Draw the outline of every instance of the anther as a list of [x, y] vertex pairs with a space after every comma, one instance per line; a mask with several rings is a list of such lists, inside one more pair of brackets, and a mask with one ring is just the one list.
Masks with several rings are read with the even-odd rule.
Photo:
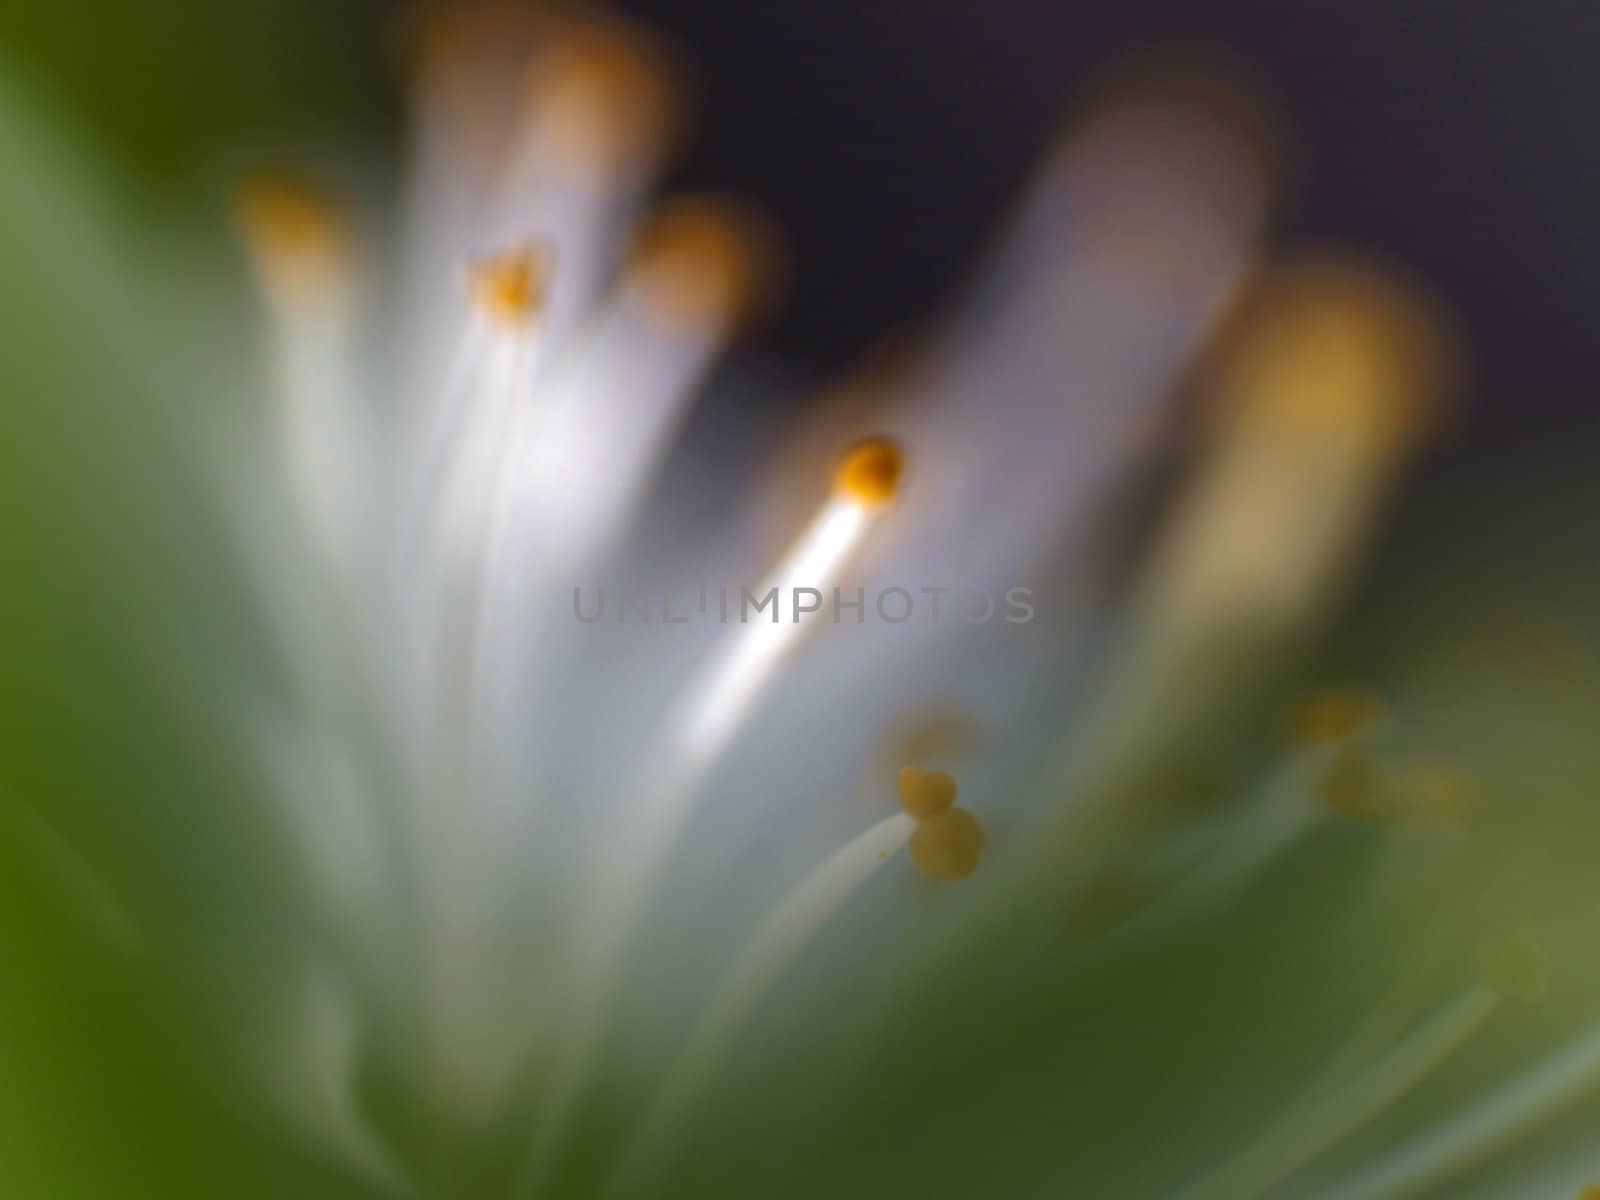
[[469, 269], [469, 290], [473, 303], [481, 315], [500, 328], [511, 331], [526, 331], [536, 323], [544, 307], [549, 271], [546, 254], [536, 246], [524, 245], [473, 263]]
[[895, 496], [903, 470], [903, 456], [898, 444], [886, 438], [874, 437], [859, 442], [846, 451], [835, 472], [835, 490], [839, 496], [867, 508], [877, 508], [888, 504]]
[[291, 298], [325, 292], [347, 272], [350, 260], [350, 238], [346, 222], [326, 193], [308, 177], [288, 172], [261, 172], [246, 177], [235, 186], [232, 199], [236, 222], [266, 283]]
[[910, 764], [900, 769], [896, 782], [899, 799], [906, 812], [918, 821], [924, 821], [952, 807], [957, 794], [957, 783], [949, 773], [940, 771], [925, 771]]
[[640, 237], [628, 283], [662, 318], [694, 328], [730, 329], [749, 318], [772, 294], [776, 272], [776, 239], [763, 220], [753, 212], [730, 201], [709, 197], [682, 197], [665, 203], [647, 224]]
[[975, 871], [986, 840], [983, 831], [972, 814], [963, 809], [951, 807], [938, 812], [919, 823], [911, 838], [908, 849], [913, 862], [925, 874], [937, 880], [953, 880], [965, 878]]
[[570, 160], [606, 173], [637, 169], [661, 153], [679, 122], [679, 105], [666, 54], [647, 34], [620, 20], [594, 18], [570, 30], [534, 69], [533, 107], [557, 145]]

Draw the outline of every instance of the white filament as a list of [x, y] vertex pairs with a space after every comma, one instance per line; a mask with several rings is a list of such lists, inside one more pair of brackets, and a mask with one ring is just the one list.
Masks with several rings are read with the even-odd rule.
[[752, 611], [740, 615], [747, 618], [708, 670], [701, 684], [690, 694], [681, 734], [681, 751], [686, 762], [696, 765], [711, 762], [722, 752], [757, 698], [806, 626], [799, 612], [790, 613], [795, 588], [814, 588], [826, 596], [872, 522], [872, 513], [866, 507], [845, 499], [831, 499], [781, 564], [764, 581], [755, 597], [758, 602], [775, 590], [777, 597], [772, 619]]
[[359, 415], [352, 407], [355, 396], [352, 327], [343, 280], [329, 283], [327, 294], [306, 295], [301, 291], [267, 287], [272, 323], [273, 363], [278, 393], [278, 439], [286, 485], [300, 512], [307, 536], [332, 567], [348, 576], [360, 532], [360, 504], [371, 483]]
[[902, 812], [877, 823], [816, 866], [775, 908], [735, 956], [629, 1145], [611, 1191], [622, 1195], [661, 1163], [660, 1158], [728, 1051], [772, 989], [801, 956], [827, 922], [838, 913], [883, 864], [907, 844], [917, 825], [914, 819]]
[[1500, 1008], [1499, 994], [1481, 985], [1471, 985], [1371, 1069], [1299, 1106], [1242, 1153], [1178, 1193], [1173, 1200], [1233, 1200], [1245, 1196], [1258, 1197], [1381, 1113], [1428, 1075], [1476, 1032]]
[[597, 886], [585, 909], [570, 1022], [533, 1149], [519, 1179], [518, 1196], [536, 1190], [551, 1167], [583, 1096], [586, 1078], [599, 1049], [626, 963], [626, 949], [665, 873], [679, 839], [702, 796], [707, 775], [749, 714], [782, 660], [817, 614], [788, 613], [786, 592], [799, 585], [827, 591], [872, 524], [873, 512], [858, 503], [832, 498], [764, 584], [761, 595], [776, 587], [779, 621], [760, 618], [739, 626], [686, 695], [686, 717], [672, 725], [659, 752], [643, 756], [644, 765], [595, 871]]
[[1320, 1200], [1403, 1200], [1454, 1176], [1483, 1161], [1600, 1086], [1600, 1029], [1596, 1029], [1559, 1051], [1506, 1088], [1346, 1182], [1322, 1194]]
[[614, 264], [609, 256], [623, 241], [640, 189], [636, 186], [623, 186], [603, 175], [579, 170], [538, 141], [524, 148], [523, 156], [513, 169], [503, 196], [489, 220], [487, 232], [492, 239], [508, 240], [529, 229], [550, 249], [554, 267], [546, 300], [545, 320], [553, 338], [564, 338], [594, 301]]
[[565, 567], [603, 552], [638, 503], [709, 368], [724, 345], [728, 330], [663, 320], [631, 289], [623, 287], [598, 310], [541, 384], [549, 414], [530, 449], [522, 496], [530, 543]]

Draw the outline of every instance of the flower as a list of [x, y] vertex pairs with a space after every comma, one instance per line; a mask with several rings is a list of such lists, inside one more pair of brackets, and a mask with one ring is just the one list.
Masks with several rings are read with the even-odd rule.
[[[1401, 273], [1344, 250], [1262, 251], [1278, 154], [1260, 103], [1214, 72], [1167, 62], [1116, 79], [1069, 126], [968, 296], [920, 345], [819, 400], [761, 466], [758, 422], [734, 407], [694, 423], [690, 402], [781, 277], [773, 232], [731, 200], [649, 197], [681, 117], [668, 56], [645, 32], [597, 11], [467, 4], [429, 10], [413, 32], [415, 133], [401, 218], [388, 231], [309, 175], [271, 167], [236, 187], [233, 207], [256, 287], [247, 294], [223, 251], [185, 230], [132, 251], [106, 184], [4, 96], [6, 234], [19, 410], [5, 495], [16, 518], [6, 625], [16, 661], [4, 844], [49, 920], [23, 942], [31, 978], [105, 987], [112, 1028], [22, 997], [5, 1011], [85, 1050], [25, 1068], [118, 1147], [108, 1160], [131, 1193], [449, 1196], [842, 1194], [1359, 1197], [1588, 1194], [1600, 1052], [1593, 956], [1593, 674], [1580, 638], [1552, 641], [1519, 610], [1501, 645], [1465, 631], [1390, 667], [1381, 694], [1345, 679], [1270, 717], [1393, 484], [1459, 391], [1463, 357], [1440, 305]], [[1116, 531], [1119, 499], [1176, 448], [1185, 457], [1145, 535]], [[226, 1151], [203, 1170], [127, 1150], [145, 1126], [177, 1146], [197, 1126]], [[52, 1185], [47, 1149], [15, 1169], [22, 1194], [106, 1194], [92, 1164]], [[750, 370], [715, 385], [739, 402], [758, 386]]]

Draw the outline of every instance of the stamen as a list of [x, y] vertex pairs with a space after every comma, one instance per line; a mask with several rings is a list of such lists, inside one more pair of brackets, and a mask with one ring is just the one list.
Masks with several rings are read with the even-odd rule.
[[806, 533], [762, 585], [757, 600], [775, 594], [779, 611], [771, 622], [761, 617], [743, 624], [691, 704], [683, 738], [684, 749], [691, 759], [709, 760], [722, 751], [737, 724], [809, 621], [798, 611], [785, 620], [781, 611], [796, 588], [810, 587], [826, 595], [892, 495], [900, 473], [901, 455], [895, 444], [885, 439], [873, 439], [848, 452], [836, 477], [836, 496], [827, 502]]
[[234, 188], [234, 211], [272, 316], [271, 349], [278, 393], [277, 430], [284, 478], [292, 505], [299, 506], [309, 539], [347, 576], [355, 569], [353, 541], [371, 468], [369, 449], [352, 402], [356, 390], [350, 358], [354, 292], [354, 256], [347, 224], [326, 194], [306, 177], [282, 171], [249, 176]]
[[524, 478], [528, 561], [520, 570], [522, 577], [569, 580], [582, 574], [587, 559], [597, 558], [636, 512], [698, 388], [770, 277], [774, 253], [758, 220], [729, 204], [703, 197], [672, 203], [645, 233], [640, 250], [614, 294], [605, 300], [539, 386], [551, 401]]
[[696, 330], [730, 330], [755, 312], [774, 292], [777, 260], [775, 236], [755, 213], [731, 202], [711, 197], [683, 197], [665, 204], [642, 232], [627, 283], [658, 318]]
[[543, 309], [549, 276], [548, 256], [538, 247], [530, 244], [521, 246], [473, 263], [469, 269], [470, 293], [477, 312], [485, 319], [505, 331], [524, 334], [535, 325]]
[[536, 69], [532, 86], [532, 104], [542, 132], [569, 162], [607, 176], [642, 169], [661, 155], [681, 119], [669, 61], [662, 47], [637, 28], [617, 19], [590, 14], [584, 22], [565, 31], [560, 41]]
[[268, 1085], [285, 1103], [284, 1116], [323, 1152], [333, 1152], [363, 1179], [384, 1194], [415, 1200], [422, 1195], [416, 1182], [361, 1110], [355, 1094], [355, 1061], [361, 1032], [349, 991], [329, 972], [314, 966], [302, 967], [283, 1006], [285, 1023], [267, 1062]]
[[540, 317], [548, 254], [541, 246], [521, 245], [476, 263], [467, 269], [466, 282], [474, 318], [463, 334], [454, 367], [409, 448], [410, 470], [391, 568], [403, 582], [400, 633], [418, 725], [408, 742], [432, 738], [440, 719], [440, 691], [445, 673], [462, 664], [461, 637], [472, 646], [481, 613], [491, 568], [510, 529], [506, 512], [530, 435], [537, 369], [547, 339]]
[[904, 460], [895, 442], [882, 438], [872, 438], [861, 441], [849, 449], [841, 461], [835, 475], [835, 489], [839, 495], [864, 508], [873, 509], [884, 505], [893, 499], [900, 483]]
[[397, 51], [423, 86], [455, 73], [466, 78], [483, 69], [483, 54], [506, 48], [518, 53], [552, 31], [555, 18], [552, 8], [509, 0], [424, 0], [402, 10], [394, 32]]
[[589, 12], [571, 13], [533, 64], [531, 80], [526, 82], [511, 144], [499, 167], [479, 235], [505, 241], [532, 230], [552, 248], [558, 267], [548, 299], [546, 325], [557, 343], [578, 326], [616, 269], [616, 248], [623, 245], [644, 189], [665, 155], [676, 106], [665, 53], [642, 31], [617, 18]]
[[[477, 254], [520, 241], [533, 232], [550, 242], [552, 232], [529, 210], [500, 225], [494, 220], [493, 189], [506, 171], [524, 101], [529, 65], [564, 23], [563, 6], [507, 0], [425, 0], [406, 11], [397, 31], [414, 80], [412, 154], [407, 170], [403, 241], [401, 378], [410, 385], [390, 403], [422, 431], [430, 431], [471, 311], [464, 311], [456, 284], [461, 264]], [[568, 265], [564, 246], [557, 257], [564, 273]]]
[[882, 820], [821, 863], [791, 891], [740, 950], [647, 1113], [611, 1189], [621, 1194], [649, 1168], [659, 1168], [661, 1155], [737, 1037], [775, 985], [827, 923], [895, 852], [909, 843], [911, 857], [921, 870], [937, 879], [960, 879], [972, 873], [984, 839], [973, 815], [953, 806], [958, 784], [948, 773], [923, 771], [908, 764], [897, 773], [896, 789], [906, 813]]
[[[1216, 422], [1210, 451], [1192, 483], [1179, 495], [1141, 583], [1140, 616], [1097, 710], [1081, 724], [1063, 759], [1080, 783], [1135, 771], [1153, 744], [1199, 722], [1314, 616], [1351, 559], [1399, 463], [1437, 421], [1460, 363], [1448, 322], [1429, 300], [1385, 270], [1326, 253], [1290, 263], [1267, 275], [1235, 317], [1208, 370]], [[1070, 840], [1081, 860], [1085, 826], [1106, 814], [1094, 809], [1060, 815], [1061, 834], [1036, 840], [1041, 871], [1057, 872], [1050, 858]]]
[[953, 804], [957, 794], [957, 785], [953, 776], [946, 772], [929, 772], [908, 764], [899, 771], [896, 784], [900, 802], [908, 814], [918, 821], [923, 821], [950, 808]]
[[782, 618], [783, 601], [796, 585], [825, 589], [833, 584], [838, 570], [862, 540], [871, 524], [867, 510], [850, 502], [831, 501], [824, 507], [805, 534], [754, 595], [757, 602], [769, 599], [777, 605], [779, 619], [769, 623], [762, 614], [742, 625], [692, 700], [681, 744], [691, 760], [710, 760], [718, 755], [800, 633], [804, 624]]
[[928, 772], [908, 764], [897, 775], [897, 790], [902, 806], [918, 824], [910, 842], [910, 856], [921, 871], [933, 879], [947, 880], [965, 878], [975, 870], [986, 839], [975, 818], [967, 811], [953, 807], [957, 792], [956, 780], [947, 772]]
[[1309, 440], [1351, 456], [1387, 458], [1408, 448], [1439, 427], [1459, 369], [1459, 350], [1432, 303], [1397, 277], [1349, 259], [1310, 255], [1280, 268], [1246, 296], [1213, 350], [1216, 390], [1224, 419], [1292, 443]]
[[1426, 1192], [1471, 1168], [1546, 1123], [1600, 1086], [1600, 1027], [1548, 1056], [1540, 1065], [1476, 1105], [1360, 1173], [1318, 1200], [1400, 1200]]
[[1445, 322], [1429, 301], [1386, 272], [1348, 259], [1321, 256], [1290, 263], [1267, 276], [1235, 314], [1211, 359], [1210, 388], [1218, 418], [1214, 456], [1179, 509], [1180, 518], [1168, 537], [1150, 593], [1160, 622], [1192, 630], [1201, 624], [1257, 622], [1261, 634], [1295, 627], [1329, 591], [1328, 582], [1347, 561], [1395, 466], [1437, 424], [1459, 362]]
[[341, 295], [350, 272], [352, 256], [351, 241], [346, 223], [327, 194], [308, 177], [288, 172], [265, 172], [249, 176], [235, 186], [233, 198], [235, 218], [270, 298], [283, 305], [302, 305]]
[[1251, 1147], [1180, 1192], [1173, 1200], [1234, 1200], [1241, 1196], [1260, 1196], [1382, 1113], [1425, 1078], [1484, 1025], [1500, 1006], [1500, 996], [1484, 985], [1472, 985], [1369, 1070], [1298, 1106]]
[[770, 622], [762, 611], [742, 623], [685, 696], [684, 716], [667, 729], [663, 746], [642, 758], [646, 766], [634, 791], [642, 802], [627, 807], [605, 845], [597, 874], [604, 884], [592, 894], [582, 937], [569, 1035], [552, 1073], [549, 1102], [529, 1155], [517, 1177], [516, 1195], [534, 1194], [553, 1165], [577, 1107], [615, 997], [628, 944], [699, 801], [704, 780], [750, 712], [781, 662], [816, 616], [797, 610], [783, 620], [784, 599], [800, 586], [826, 592], [874, 522], [881, 505], [867, 506], [849, 496], [834, 496], [767, 580], [755, 598], [777, 606]]
[[[1281, 858], [1317, 827], [1327, 814], [1307, 797], [1318, 764], [1295, 752], [1276, 765], [1254, 789], [1220, 817], [1194, 861], [1178, 868], [1182, 872], [1171, 886], [1122, 926], [1121, 933], [1149, 932], [1211, 912], [1246, 889], [1273, 862]], [[1102, 902], [1099, 893], [1138, 895], [1152, 887], [1149, 881], [1117, 879], [1114, 862], [1081, 885], [1078, 904], [1091, 909]]]
[[915, 821], [902, 813], [882, 820], [815, 867], [777, 906], [735, 956], [627, 1148], [608, 1194], [627, 1195], [637, 1182], [660, 1171], [672, 1141], [730, 1049], [774, 987], [791, 968], [829, 920], [843, 908], [882, 864], [914, 837]]
[[521, 437], [530, 422], [538, 360], [545, 342], [536, 325], [514, 326], [509, 310], [494, 318], [483, 316], [489, 336], [481, 339], [468, 335], [467, 344], [472, 351], [448, 410], [439, 412], [431, 446], [424, 447], [429, 463], [421, 481], [430, 494], [426, 497], [424, 550], [448, 559], [466, 550], [475, 569], [481, 562], [480, 553], [492, 534], [494, 504], [524, 445]]
[[938, 487], [915, 497], [915, 524], [902, 527], [904, 574], [922, 574], [952, 542], [963, 545], [963, 570], [974, 586], [999, 582], [1046, 550], [1076, 559], [1062, 586], [1071, 603], [1085, 602], [1105, 557], [1103, 546], [1087, 535], [1104, 506], [1161, 445], [1185, 369], [1253, 259], [1270, 189], [1260, 140], [1240, 113], [1253, 109], [1251, 102], [1217, 104], [1217, 95], [1238, 90], [1201, 67], [1204, 86], [1172, 85], [1173, 73], [1131, 82], [1079, 120], [1043, 168], [959, 306], [890, 373], [867, 380], [868, 397], [841, 393], [823, 423], [845, 438], [871, 429], [918, 430], [918, 467]]
[[981, 827], [971, 813], [959, 808], [951, 808], [921, 820], [911, 840], [910, 853], [913, 861], [923, 873], [936, 880], [956, 880], [968, 877], [975, 871], [986, 839]]
[[[1203, 827], [1206, 848], [1147, 910], [1128, 923], [1127, 929], [1147, 932], [1162, 925], [1192, 918], [1239, 894], [1273, 862], [1278, 861], [1335, 817], [1351, 820], [1393, 820], [1413, 817], [1455, 824], [1414, 788], [1408, 768], [1391, 769], [1374, 760], [1362, 746], [1336, 742], [1328, 745], [1302, 743], [1294, 747], [1255, 790], [1221, 817], [1217, 827]], [[1359, 735], [1359, 728], [1341, 724]]]

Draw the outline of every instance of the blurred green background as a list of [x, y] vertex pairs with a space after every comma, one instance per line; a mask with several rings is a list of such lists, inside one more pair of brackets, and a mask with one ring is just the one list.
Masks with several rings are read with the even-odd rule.
[[[206, 736], [160, 681], [168, 662], [133, 630], [182, 596], [203, 597], [218, 626], [195, 626], [196, 647], [231, 643], [246, 622], [206, 521], [194, 519], [194, 488], [148, 425], [157, 408], [209, 402], [201, 381], [162, 378], [155, 297], [141, 294], [124, 270], [129, 238], [108, 236], [105, 219], [130, 214], [116, 191], [84, 197], [69, 143], [5, 113], [0, 142], [0, 321], [6, 329], [0, 401], [0, 957], [0, 1195], [25, 1200], [134, 1197], [359, 1194], [290, 1151], [242, 1108], [226, 1108], [203, 1078], [228, 1066], [211, 1060], [205, 1030], [158, 982], [181, 984], [189, 967], [183, 931], [240, 918], [223, 912], [231, 895], [251, 895], [250, 868], [227, 845], [249, 831], [249, 790], [225, 746]], [[240, 135], [330, 126], [358, 131], [382, 126], [389, 98], [370, 5], [310, 0], [259, 3], [4, 0], [0, 5], [0, 55], [10, 84], [19, 83], [108, 161], [108, 177], [166, 205], [208, 194], [220, 158]], [[129, 905], [172, 934], [126, 957], [102, 919], [89, 860]], [[247, 914], [240, 928], [293, 923], [288, 908]], [[198, 886], [197, 870], [240, 887]]]
[[159, 186], [182, 187], [194, 181], [196, 167], [249, 134], [339, 126], [356, 129], [380, 126], [392, 112], [390, 80], [376, 32], [389, 5], [378, 0], [71, 0], [60, 3], [5, 0], [0, 5], [0, 52], [52, 93], [52, 98], [89, 127], [122, 167]]

